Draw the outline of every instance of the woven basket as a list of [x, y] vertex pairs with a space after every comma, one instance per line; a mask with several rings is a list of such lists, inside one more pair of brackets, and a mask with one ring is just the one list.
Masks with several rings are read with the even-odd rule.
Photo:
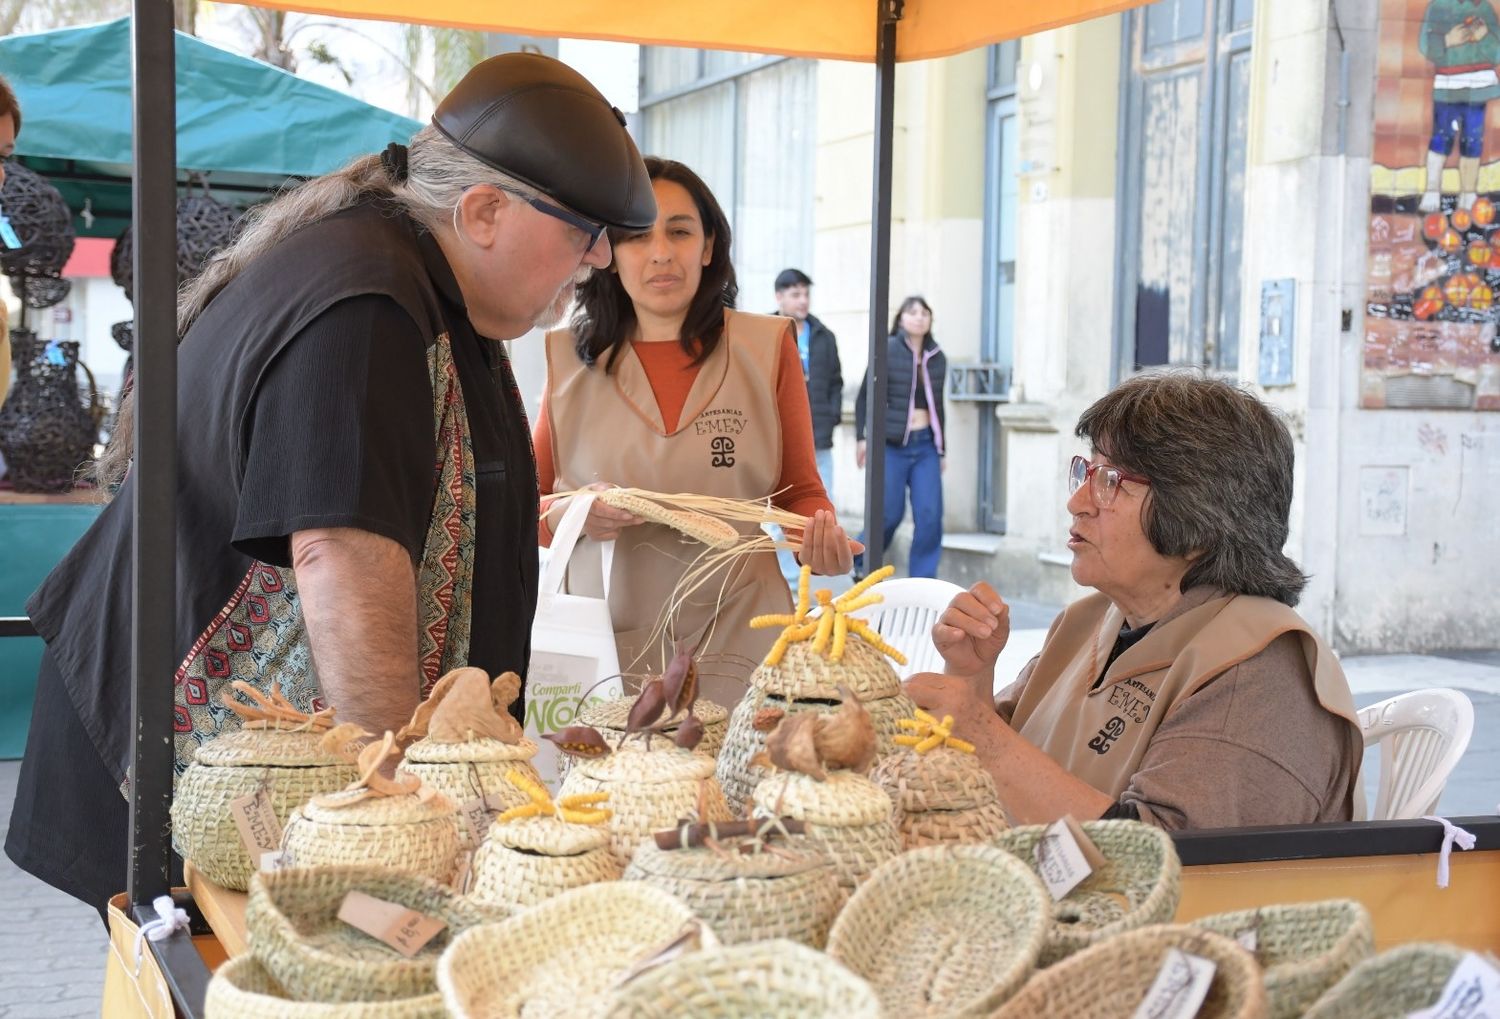
[[868, 983], [824, 955], [795, 942], [775, 940], [726, 947], [697, 953], [647, 972], [627, 983], [614, 997], [606, 1014], [607, 1019], [759, 1019], [766, 1016], [798, 1017], [805, 1019], [881, 1019], [879, 1001]]
[[473, 884], [468, 894], [474, 901], [519, 909], [528, 907], [575, 887], [619, 878], [622, 870], [610, 849], [609, 831], [601, 826], [570, 824], [553, 817], [538, 817], [493, 824], [473, 860]]
[[1211, 960], [1217, 967], [1207, 996], [1195, 1019], [1266, 1019], [1267, 1004], [1258, 966], [1249, 953], [1227, 938], [1195, 927], [1180, 925], [1153, 925], [1129, 931], [1098, 943], [1033, 977], [996, 1015], [996, 1019], [1030, 1019], [1037, 1016], [1065, 1016], [1071, 1019], [1128, 1019], [1143, 1000], [1158, 975], [1169, 947]]
[[205, 1019], [446, 1019], [447, 1014], [441, 994], [433, 993], [398, 1001], [355, 1003], [319, 1003], [296, 1000], [286, 991], [253, 955], [246, 954], [226, 961], [215, 972], [208, 985], [204, 1010]]
[[[1051, 908], [1054, 917], [1039, 965], [1046, 967], [1096, 942], [1144, 925], [1167, 923], [1174, 917], [1180, 896], [1180, 862], [1170, 837], [1160, 829], [1130, 820], [1086, 821], [1081, 826], [1106, 859], [1106, 865], [1095, 871]], [[1035, 848], [1046, 826], [1035, 825], [1013, 829], [999, 836], [993, 844], [1019, 857], [1035, 870]]]
[[626, 880], [641, 880], [681, 898], [727, 945], [782, 937], [821, 949], [844, 898], [826, 856], [803, 849], [778, 847], [778, 853], [740, 853], [736, 842], [727, 842], [720, 853], [708, 848], [690, 848], [665, 851], [649, 840], [641, 844], [625, 873]]
[[574, 889], [549, 899], [501, 923], [477, 927], [459, 936], [438, 962], [437, 980], [450, 1014], [458, 1019], [511, 1019], [515, 1017], [588, 1016], [600, 1014], [614, 988], [634, 966], [682, 932], [695, 919], [690, 909], [670, 894], [640, 882], [614, 881]]
[[[624, 734], [627, 717], [639, 695], [629, 695], [621, 698], [589, 702], [579, 711], [577, 723], [594, 727], [614, 746]], [[723, 745], [728, 726], [729, 712], [724, 706], [700, 698], [695, 704], [694, 713], [704, 726], [704, 736], [695, 750], [716, 758]], [[675, 732], [678, 724], [685, 715], [680, 714], [662, 728], [662, 732], [669, 736]]]
[[678, 748], [662, 737], [650, 740], [632, 739], [604, 758], [577, 760], [561, 787], [558, 799], [577, 794], [609, 792], [611, 850], [622, 870], [628, 863], [638, 844], [652, 833], [677, 826], [679, 821], [695, 814], [701, 781], [708, 781], [707, 821], [729, 820], [731, 815], [714, 775], [714, 761], [704, 755]]
[[[883, 865], [857, 890], [834, 923], [827, 953], [872, 984], [887, 1015], [907, 1019], [917, 1016], [987, 1016], [1020, 987], [1032, 971], [1043, 945], [1050, 917], [1049, 896], [1034, 873], [1010, 855], [988, 846], [942, 846], [909, 851]], [[1067, 1015], [1063, 1012], [1044, 1011], [1036, 1014]]]
[[804, 839], [831, 859], [841, 887], [849, 893], [876, 868], [902, 851], [892, 820], [892, 804], [886, 793], [864, 776], [846, 771], [835, 771], [823, 782], [794, 772], [779, 772], [759, 783], [752, 796], [758, 814], [779, 817], [790, 816], [806, 823]]
[[311, 801], [295, 810], [285, 829], [282, 848], [290, 850], [296, 867], [354, 866], [376, 864], [395, 871], [420, 875], [445, 883], [453, 874], [459, 847], [459, 825], [454, 804], [441, 794], [424, 803], [413, 795], [368, 798], [341, 808]]
[[[541, 786], [542, 779], [530, 762], [537, 752], [537, 744], [525, 738], [513, 745], [494, 739], [482, 738], [464, 743], [435, 743], [428, 739], [419, 740], [406, 750], [400, 771], [418, 777], [423, 783], [437, 790], [460, 808], [471, 800], [484, 799], [487, 805], [487, 813], [491, 818], [509, 808], [528, 802], [527, 795], [506, 780], [506, 775], [514, 769]], [[478, 841], [472, 836], [469, 825], [459, 820], [460, 852], [476, 849]]]
[[245, 890], [257, 867], [245, 848], [230, 809], [230, 803], [265, 786], [278, 819], [284, 828], [296, 808], [312, 797], [340, 790], [358, 778], [357, 768], [343, 759], [318, 749], [323, 734], [305, 731], [240, 730], [225, 734], [196, 748], [194, 761], [177, 780], [171, 810], [173, 843], [178, 853], [214, 884], [233, 890]]
[[992, 779], [975, 755], [947, 747], [939, 747], [923, 755], [911, 751], [893, 754], [879, 761], [869, 777], [889, 794], [896, 807], [896, 823], [904, 849], [917, 848], [925, 845], [987, 843], [1009, 828]]
[[1305, 1013], [1307, 1019], [1401, 1019], [1411, 1012], [1431, 1007], [1439, 1001], [1447, 982], [1466, 953], [1454, 945], [1430, 943], [1413, 943], [1390, 949], [1360, 963], [1344, 976]]
[[1373, 930], [1369, 914], [1361, 904], [1352, 900], [1331, 900], [1322, 902], [1275, 906], [1220, 914], [1196, 920], [1192, 925], [1235, 939], [1244, 931], [1255, 931], [1255, 948], [1252, 954], [1263, 968], [1270, 1016], [1274, 1019], [1291, 1019], [1301, 1015], [1350, 969], [1373, 954]]

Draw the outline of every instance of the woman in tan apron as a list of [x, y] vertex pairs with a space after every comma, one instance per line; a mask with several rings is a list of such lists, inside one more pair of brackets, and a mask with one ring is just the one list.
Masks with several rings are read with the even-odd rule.
[[[809, 406], [790, 320], [731, 311], [737, 292], [727, 219], [705, 184], [681, 163], [647, 157], [660, 215], [652, 230], [614, 237], [615, 265], [582, 284], [572, 328], [547, 335], [548, 383], [534, 432], [544, 513], [540, 537], [546, 545], [568, 501], [547, 496], [593, 485], [771, 501], [781, 508], [813, 518], [801, 560], [819, 574], [848, 573], [854, 549], [837, 522], [816, 468]], [[720, 570], [672, 615], [664, 637], [653, 638], [676, 586], [705, 546], [689, 543], [673, 530], [595, 503], [570, 567], [569, 591], [600, 595], [600, 543], [616, 541], [608, 593], [621, 667], [628, 674], [660, 671], [674, 641], [686, 641], [702, 662], [704, 695], [727, 706], [739, 699], [750, 672], [770, 648], [775, 633], [748, 628], [753, 615], [789, 611], [792, 599], [772, 551], [755, 552]]]

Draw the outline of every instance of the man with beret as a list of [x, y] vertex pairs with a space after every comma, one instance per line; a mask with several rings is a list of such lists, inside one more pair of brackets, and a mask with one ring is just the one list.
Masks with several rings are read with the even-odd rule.
[[[459, 665], [525, 673], [537, 582], [537, 490], [526, 416], [501, 342], [560, 319], [578, 282], [612, 261], [606, 227], [641, 231], [657, 218], [652, 187], [620, 113], [584, 78], [554, 59], [509, 53], [473, 67], [412, 140], [313, 180], [269, 204], [187, 289], [180, 303], [177, 568], [178, 584], [174, 728], [178, 770], [187, 767], [197, 746], [238, 724], [223, 700], [234, 680], [280, 690], [304, 711], [329, 706], [373, 733], [399, 728], [440, 675]], [[32, 598], [27, 609], [47, 645], [6, 851], [20, 867], [101, 909], [126, 884], [127, 804], [121, 793], [133, 744], [130, 680], [131, 602], [130, 436], [123, 428], [98, 468], [104, 486], [120, 485], [116, 498]]]

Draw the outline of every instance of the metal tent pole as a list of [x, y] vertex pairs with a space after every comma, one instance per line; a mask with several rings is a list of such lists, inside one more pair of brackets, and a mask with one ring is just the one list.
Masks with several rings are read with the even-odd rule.
[[876, 114], [872, 193], [872, 248], [869, 335], [866, 413], [867, 453], [865, 507], [865, 571], [876, 571], [883, 563], [884, 491], [885, 468], [884, 416], [888, 387], [886, 314], [888, 310], [892, 200], [891, 201], [895, 86], [896, 30], [904, 8], [904, 0], [877, 0], [878, 16], [876, 51]]
[[172, 731], [176, 579], [175, 575], [176, 401], [175, 52], [173, 3], [169, 0], [134, 0], [132, 28], [133, 126], [135, 456], [132, 468], [134, 497], [132, 695], [135, 742], [131, 774], [129, 899], [137, 908], [170, 891], [170, 809], [174, 759]]

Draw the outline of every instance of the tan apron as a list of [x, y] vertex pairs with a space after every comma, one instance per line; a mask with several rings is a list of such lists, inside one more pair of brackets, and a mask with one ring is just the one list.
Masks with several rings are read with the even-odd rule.
[[[624, 348], [611, 375], [599, 364], [587, 369], [576, 356], [572, 333], [563, 329], [547, 334], [548, 388], [546, 399], [551, 427], [556, 492], [573, 490], [598, 481], [662, 492], [762, 499], [774, 492], [782, 473], [782, 436], [775, 393], [787, 319], [728, 311], [723, 341], [700, 367], [674, 431], [668, 432], [644, 369], [631, 347]], [[672, 615], [666, 641], [650, 639], [687, 568], [707, 549], [664, 526], [647, 523], [624, 530], [616, 543], [608, 595], [622, 671], [628, 674], [661, 671], [673, 640], [686, 640], [699, 648], [705, 697], [727, 706], [740, 700], [750, 673], [774, 642], [774, 631], [749, 629], [749, 619], [758, 614], [791, 611], [791, 597], [773, 551], [757, 552], [719, 570]], [[571, 593], [600, 596], [600, 545], [584, 539], [572, 555], [567, 588]], [[760, 533], [745, 524], [744, 534]]]

